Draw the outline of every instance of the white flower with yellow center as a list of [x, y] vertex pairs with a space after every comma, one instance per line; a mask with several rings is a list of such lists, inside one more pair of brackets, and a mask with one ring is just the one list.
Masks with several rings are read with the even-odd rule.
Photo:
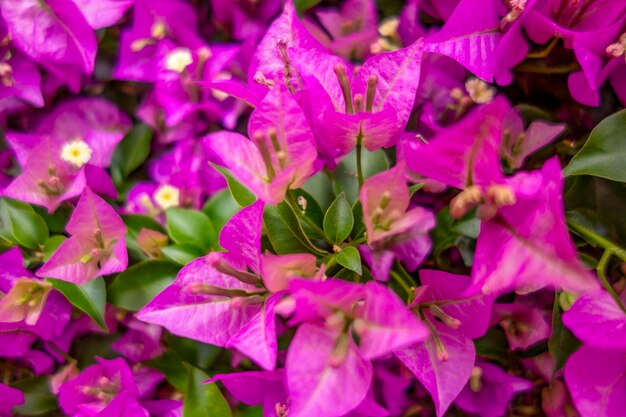
[[188, 48], [176, 48], [168, 53], [165, 60], [165, 65], [168, 70], [177, 72], [181, 73], [193, 62], [193, 58], [191, 52]]
[[67, 143], [62, 146], [61, 153], [61, 159], [79, 168], [86, 164], [90, 159], [92, 155], [92, 150], [87, 143], [79, 139]]
[[154, 195], [154, 199], [159, 206], [164, 210], [173, 207], [179, 206], [180, 202], [180, 190], [173, 186], [167, 184], [158, 188]]

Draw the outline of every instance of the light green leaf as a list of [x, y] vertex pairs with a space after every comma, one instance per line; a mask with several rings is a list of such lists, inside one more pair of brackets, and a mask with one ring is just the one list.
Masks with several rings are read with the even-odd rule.
[[179, 245], [173, 245], [161, 248], [161, 252], [170, 260], [184, 266], [193, 260], [204, 255], [203, 251], [195, 245], [185, 244], [181, 244]]
[[3, 199], [2, 201], [3, 221], [8, 222], [9, 226], [8, 232], [14, 237], [16, 243], [24, 247], [32, 249], [37, 249], [47, 241], [49, 237], [49, 231], [46, 223], [44, 219], [34, 211], [30, 205], [15, 200]]
[[335, 255], [335, 258], [338, 263], [345, 268], [355, 272], [360, 275], [362, 275], [362, 269], [361, 258], [359, 252], [356, 248], [352, 246], [344, 247], [343, 250]]
[[217, 240], [217, 234], [211, 221], [204, 213], [195, 210], [179, 208], [171, 208], [166, 211], [167, 226], [170, 236], [176, 243], [183, 244], [193, 244], [203, 249], [208, 250], [216, 244]]
[[215, 164], [210, 164], [223, 175], [227, 182], [229, 190], [232, 196], [239, 206], [245, 207], [250, 205], [256, 201], [256, 196], [236, 179], [229, 170], [223, 167], [219, 166]]
[[205, 380], [209, 379], [208, 375], [202, 371], [196, 368], [186, 364], [188, 371], [188, 381], [184, 399], [183, 410], [183, 417], [232, 417], [232, 413], [228, 404], [215, 383], [204, 384]]
[[224, 189], [214, 195], [207, 201], [202, 210], [211, 220], [215, 227], [216, 231], [220, 231], [230, 218], [241, 209], [228, 190]]

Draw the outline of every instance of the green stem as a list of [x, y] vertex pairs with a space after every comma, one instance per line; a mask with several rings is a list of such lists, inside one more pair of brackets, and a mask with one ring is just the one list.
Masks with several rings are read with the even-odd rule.
[[414, 294], [412, 288], [411, 290], [411, 285], [408, 284], [405, 280], [401, 274], [392, 269], [390, 272], [391, 277], [404, 289], [407, 295], [409, 300], [413, 297]]
[[570, 219], [568, 219], [567, 223], [570, 229], [589, 243], [594, 246], [599, 246], [609, 251], [626, 263], [626, 250], [616, 245], [607, 239], [599, 235]]
[[528, 53], [525, 58], [534, 59], [541, 59], [547, 57], [556, 45], [558, 41], [559, 37], [554, 37], [547, 47], [542, 50], [535, 52]]
[[622, 303], [619, 297], [609, 282], [607, 278], [605, 273], [606, 267], [611, 256], [613, 254], [611, 250], [606, 249], [603, 254], [598, 263], [596, 270], [599, 278], [603, 286], [606, 290], [612, 297], [623, 312], [626, 313], [626, 307]]
[[359, 238], [351, 241], [343, 246], [345, 247], [350, 246], [357, 246], [366, 242], [367, 240], [368, 239], [364, 236], [363, 236]]
[[356, 150], [356, 155], [357, 177], [359, 186], [359, 190], [362, 188], [364, 181], [362, 166], [362, 145], [360, 135], [357, 139]]

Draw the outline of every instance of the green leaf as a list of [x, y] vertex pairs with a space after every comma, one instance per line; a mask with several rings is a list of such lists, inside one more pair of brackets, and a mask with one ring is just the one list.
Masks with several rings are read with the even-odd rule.
[[280, 254], [309, 252], [316, 253], [321, 253], [321, 250], [317, 249], [310, 241], [304, 232], [300, 223], [296, 215], [289, 204], [282, 202], [275, 206], [266, 206], [264, 213], [264, 221], [267, 228], [269, 239], [275, 251]]
[[178, 390], [184, 392], [187, 388], [187, 382], [188, 378], [187, 371], [184, 365], [184, 362], [180, 360], [178, 356], [172, 352], [166, 351], [164, 354], [154, 359], [144, 362], [145, 365], [160, 371], [164, 374], [168, 382]]
[[425, 183], [418, 183], [411, 185], [409, 188], [409, 196], [410, 198], [418, 191], [422, 188], [424, 187]]
[[352, 209], [346, 198], [345, 194], [341, 193], [331, 205], [324, 216], [323, 227], [325, 233], [329, 240], [334, 243], [339, 243], [344, 241], [349, 236], [354, 224], [354, 218], [352, 213]]
[[132, 129], [124, 138], [115, 149], [112, 159], [111, 166], [111, 172], [113, 180], [117, 185], [121, 184], [126, 177], [136, 169], [141, 166], [149, 155], [153, 133], [152, 129], [148, 126], [144, 124], [139, 124]]
[[[352, 150], [352, 153], [345, 157], [337, 166], [333, 174], [333, 189], [336, 195], [345, 192], [347, 200], [352, 204], [358, 199], [359, 187], [357, 176], [356, 159], [356, 152]], [[362, 166], [364, 178], [366, 179], [389, 168], [389, 162], [383, 150], [375, 152], [369, 152], [363, 149], [362, 154]]]
[[566, 213], [568, 226], [573, 233], [583, 238], [586, 242], [595, 247], [600, 247], [610, 251], [622, 260], [626, 262], [626, 250], [604, 236], [606, 233], [604, 226], [597, 217], [591, 217], [593, 213], [589, 213], [579, 209], [580, 210], [569, 211]]
[[230, 218], [239, 211], [241, 207], [236, 202], [228, 190], [224, 189], [211, 197], [204, 206], [202, 210], [211, 220], [214, 225], [216, 230], [220, 231]]
[[12, 384], [13, 387], [22, 391], [25, 396], [25, 404], [14, 408], [15, 415], [31, 416], [44, 415], [58, 409], [56, 396], [50, 392], [49, 378], [45, 377], [35, 377], [23, 379]]
[[173, 352], [186, 362], [201, 369], [209, 368], [210, 366], [220, 353], [221, 349], [220, 347], [203, 343], [190, 339], [173, 335], [169, 333], [166, 336], [166, 342], [171, 351]]
[[106, 297], [106, 288], [104, 280], [101, 276], [83, 285], [79, 285], [65, 281], [49, 278], [46, 280], [52, 284], [54, 288], [63, 294], [71, 304], [91, 317], [103, 330], [108, 331], [105, 321]]
[[188, 244], [182, 244], [178, 245], [173, 245], [161, 248], [161, 252], [165, 255], [166, 258], [183, 266], [187, 264], [193, 260], [204, 255], [204, 253], [201, 249], [194, 245]]
[[565, 168], [564, 176], [581, 175], [591, 175], [621, 182], [626, 182], [626, 109], [609, 116], [603, 120], [593, 129], [586, 143]]
[[232, 417], [232, 413], [228, 404], [215, 383], [204, 384], [205, 380], [209, 379], [208, 375], [202, 371], [192, 366], [186, 365], [188, 372], [188, 379], [183, 407], [183, 417]]
[[309, 252], [309, 250], [305, 244], [301, 242], [299, 238], [294, 235], [280, 215], [276, 206], [272, 206], [266, 205], [264, 211], [263, 218], [263, 222], [266, 226], [268, 237], [272, 247], [277, 254], [284, 254]]
[[229, 170], [223, 167], [211, 163], [211, 165], [223, 175], [227, 182], [229, 190], [233, 198], [237, 203], [241, 207], [245, 207], [250, 205], [256, 201], [256, 196], [236, 179]]
[[217, 235], [211, 220], [202, 212], [190, 209], [176, 208], [171, 208], [166, 211], [167, 226], [170, 236], [176, 243], [183, 244], [193, 244], [203, 249], [208, 250], [217, 243]]
[[179, 265], [167, 261], [155, 260], [149, 260], [134, 265], [118, 275], [108, 290], [108, 298], [110, 303], [131, 311], [138, 311], [150, 301], [174, 280], [180, 268]]
[[623, 216], [623, 209], [626, 205], [626, 183], [617, 182], [598, 177], [588, 176], [575, 176], [566, 178], [566, 191], [564, 196], [566, 211], [576, 210], [584, 213], [596, 226], [600, 226], [596, 232], [618, 244], [626, 248], [626, 223]]
[[300, 15], [309, 9], [315, 6], [321, 2], [321, 0], [295, 0], [294, 5], [298, 14], [299, 15]]
[[49, 231], [45, 220], [39, 215], [27, 204], [8, 199], [2, 199], [3, 221], [8, 222], [9, 226], [8, 232], [14, 237], [15, 242], [21, 246], [32, 249], [37, 249], [46, 242], [49, 236]]
[[343, 250], [335, 255], [335, 258], [338, 263], [345, 268], [355, 272], [360, 275], [362, 275], [362, 269], [361, 258], [359, 252], [356, 248], [352, 246], [344, 247]]
[[58, 248], [67, 238], [61, 235], [56, 235], [49, 238], [44, 245], [43, 251], [44, 257], [44, 261], [48, 261], [51, 256]]
[[123, 215], [122, 219], [125, 225], [128, 227], [129, 231], [135, 232], [137, 234], [143, 229], [149, 229], [157, 231], [164, 233], [166, 232], [165, 228], [157, 221], [153, 218], [148, 216], [142, 215]]
[[476, 354], [487, 357], [487, 358], [496, 360], [507, 365], [510, 358], [510, 353], [508, 349], [508, 342], [504, 332], [501, 328], [491, 327], [483, 337], [474, 340]]
[[360, 200], [357, 200], [354, 204], [352, 208], [352, 212], [354, 220], [354, 224], [353, 229], [350, 235], [353, 239], [358, 239], [362, 237], [366, 231], [366, 227], [364, 223], [363, 216], [363, 211], [362, 206]]
[[[290, 193], [297, 203], [300, 210], [300, 214], [305, 217], [321, 230], [323, 225], [324, 214], [315, 198], [307, 192], [301, 189], [291, 190]], [[301, 222], [302, 226], [307, 236], [308, 236], [312, 239], [325, 239], [325, 236], [318, 232], [312, 227], [305, 222]]]
[[308, 179], [301, 189], [312, 195], [323, 211], [324, 212], [330, 205], [334, 199], [333, 185], [329, 176], [333, 174], [330, 171], [326, 172], [322, 171]]
[[552, 357], [555, 361], [555, 373], [562, 368], [570, 355], [580, 347], [581, 343], [563, 324], [562, 319], [562, 314], [563, 312], [558, 301], [559, 294], [555, 293], [555, 303], [554, 301], [552, 320], [552, 334], [548, 341], [548, 349]]

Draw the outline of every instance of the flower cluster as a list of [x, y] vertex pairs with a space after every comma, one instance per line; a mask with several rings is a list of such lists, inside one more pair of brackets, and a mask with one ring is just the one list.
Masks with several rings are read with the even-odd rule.
[[3, 133], [0, 157], [0, 416], [142, 417], [231, 416], [305, 417], [472, 416], [621, 417], [626, 389], [626, 229], [623, 218], [626, 176], [626, 2], [618, 0], [312, 0], [0, 0], [0, 121]]

